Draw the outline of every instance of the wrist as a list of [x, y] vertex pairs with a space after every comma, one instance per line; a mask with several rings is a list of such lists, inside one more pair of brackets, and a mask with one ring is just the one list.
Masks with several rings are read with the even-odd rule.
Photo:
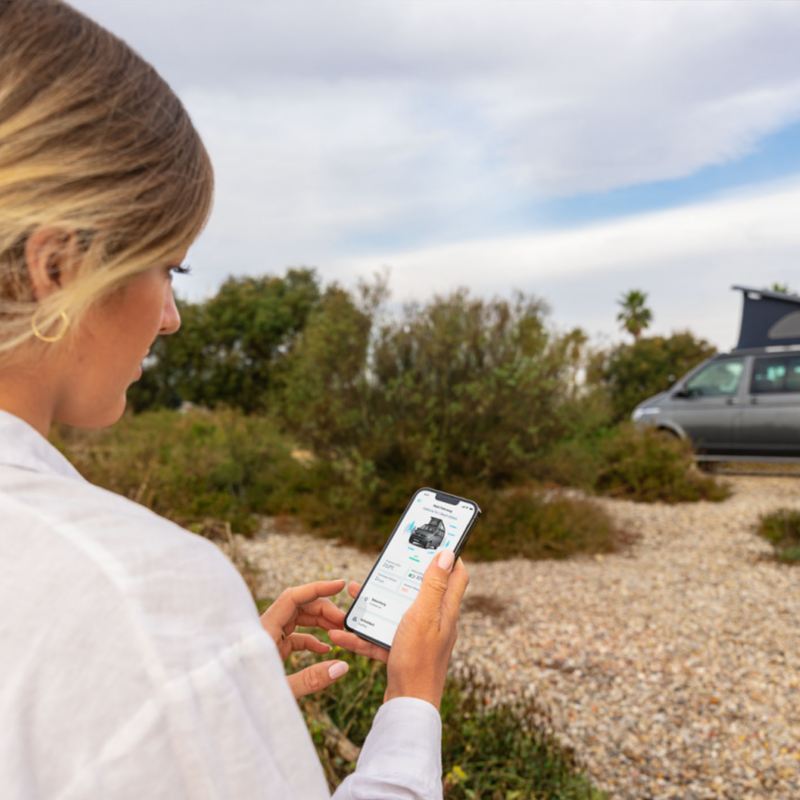
[[441, 704], [441, 700], [443, 689], [438, 691], [434, 689], [421, 687], [387, 687], [384, 697], [384, 703], [388, 702], [393, 699], [404, 698], [411, 698], [425, 701], [429, 703], [439, 710]]

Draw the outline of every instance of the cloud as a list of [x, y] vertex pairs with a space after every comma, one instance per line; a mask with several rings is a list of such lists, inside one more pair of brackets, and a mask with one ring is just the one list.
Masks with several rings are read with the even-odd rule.
[[[795, 57], [800, 21], [793, 4], [685, 3], [628, 4], [623, 13], [619, 3], [405, 3], [352, 1], [344, 4], [298, 2], [290, 4], [232, 0], [222, 8], [217, 2], [107, 2], [83, 0], [77, 4], [132, 41], [185, 93], [251, 102], [254, 115], [293, 115], [297, 103], [304, 103], [313, 128], [324, 136], [333, 121], [330, 107], [340, 100], [343, 113], [365, 118], [336, 149], [345, 155], [367, 144], [363, 162], [372, 166], [372, 189], [408, 165], [374, 159], [368, 145], [376, 140], [369, 121], [382, 120], [375, 133], [382, 136], [389, 123], [400, 141], [407, 134], [413, 147], [420, 131], [426, 132], [428, 161], [456, 167], [442, 170], [446, 178], [464, 166], [492, 174], [497, 188], [547, 196], [608, 189], [632, 183], [685, 176], [701, 166], [735, 158], [751, 150], [761, 136], [797, 118], [800, 111], [800, 63]], [[296, 142], [262, 140], [251, 142], [252, 149], [271, 148], [291, 159], [308, 153], [300, 131]], [[443, 176], [420, 169], [415, 172], [421, 196]], [[342, 199], [354, 200], [333, 174], [331, 187]], [[473, 155], [467, 165], [458, 158], [466, 150]]]
[[729, 286], [739, 284], [763, 287], [780, 280], [799, 290], [800, 228], [796, 222], [800, 208], [800, 181], [791, 181], [686, 207], [562, 231], [468, 241], [354, 260], [346, 259], [326, 266], [326, 273], [348, 284], [383, 267], [391, 268], [391, 284], [397, 300], [422, 299], [463, 284], [478, 295], [507, 295], [512, 288], [538, 294], [552, 305], [554, 323], [563, 328], [580, 325], [593, 334], [612, 339], [618, 335], [615, 318], [617, 297], [632, 287], [647, 291], [655, 314], [654, 332], [689, 328], [724, 349], [733, 345], [738, 334], [739, 302]]
[[691, 326], [723, 346], [734, 340], [738, 305], [725, 287], [736, 281], [794, 281], [792, 267], [797, 241], [785, 216], [797, 196], [777, 191], [565, 232], [541, 233], [548, 199], [688, 176], [706, 165], [732, 162], [757, 148], [761, 139], [800, 117], [800, 17], [792, 3], [490, 3], [463, 1], [425, 3], [355, 0], [346, 3], [183, 0], [73, 0], [80, 7], [131, 42], [174, 84], [194, 117], [216, 164], [219, 185], [213, 219], [194, 252], [193, 297], [213, 291], [226, 274], [279, 271], [289, 264], [318, 264], [325, 276], [347, 278], [390, 261], [399, 295], [423, 297], [459, 282], [490, 293], [514, 286], [537, 291], [554, 303], [556, 320], [612, 334], [615, 296], [634, 285], [650, 291], [658, 327]]

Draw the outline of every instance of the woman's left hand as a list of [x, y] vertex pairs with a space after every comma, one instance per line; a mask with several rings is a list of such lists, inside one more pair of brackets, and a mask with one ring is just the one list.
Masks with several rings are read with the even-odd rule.
[[[386, 661], [388, 652], [359, 638], [354, 634], [343, 630], [345, 612], [340, 609], [328, 598], [339, 593], [344, 588], [345, 580], [319, 581], [286, 589], [261, 616], [262, 625], [275, 642], [281, 657], [285, 660], [294, 651], [307, 651], [324, 654], [330, 651], [331, 646], [321, 641], [312, 634], [296, 632], [296, 626], [320, 628], [327, 631], [334, 644], [362, 655]], [[328, 661], [318, 663], [287, 676], [291, 689], [296, 697], [325, 689], [348, 671], [348, 664], [342, 661]], [[352, 582], [347, 591], [353, 596], [357, 595], [358, 585]]]

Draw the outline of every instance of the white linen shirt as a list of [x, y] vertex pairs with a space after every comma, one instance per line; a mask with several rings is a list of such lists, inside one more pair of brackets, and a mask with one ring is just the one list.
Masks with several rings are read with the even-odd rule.
[[[310, 800], [331, 797], [312, 742], [284, 675], [282, 662], [236, 569], [214, 545], [129, 500], [87, 482], [46, 439], [21, 419], [0, 410], [0, 785], [4, 800], [101, 798], [105, 800], [203, 798]], [[396, 698], [384, 704], [377, 713], [355, 770], [334, 793], [334, 800], [441, 799], [441, 722], [433, 705], [414, 698]]]

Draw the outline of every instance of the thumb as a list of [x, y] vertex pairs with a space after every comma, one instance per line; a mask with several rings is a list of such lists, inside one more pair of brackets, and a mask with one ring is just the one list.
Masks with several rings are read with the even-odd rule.
[[347, 673], [349, 666], [346, 661], [323, 661], [286, 676], [293, 694], [297, 698], [323, 690]]
[[454, 561], [454, 553], [450, 550], [443, 550], [435, 555], [424, 574], [417, 601], [420, 606], [429, 611], [438, 613], [441, 607], [442, 600], [446, 592]]

